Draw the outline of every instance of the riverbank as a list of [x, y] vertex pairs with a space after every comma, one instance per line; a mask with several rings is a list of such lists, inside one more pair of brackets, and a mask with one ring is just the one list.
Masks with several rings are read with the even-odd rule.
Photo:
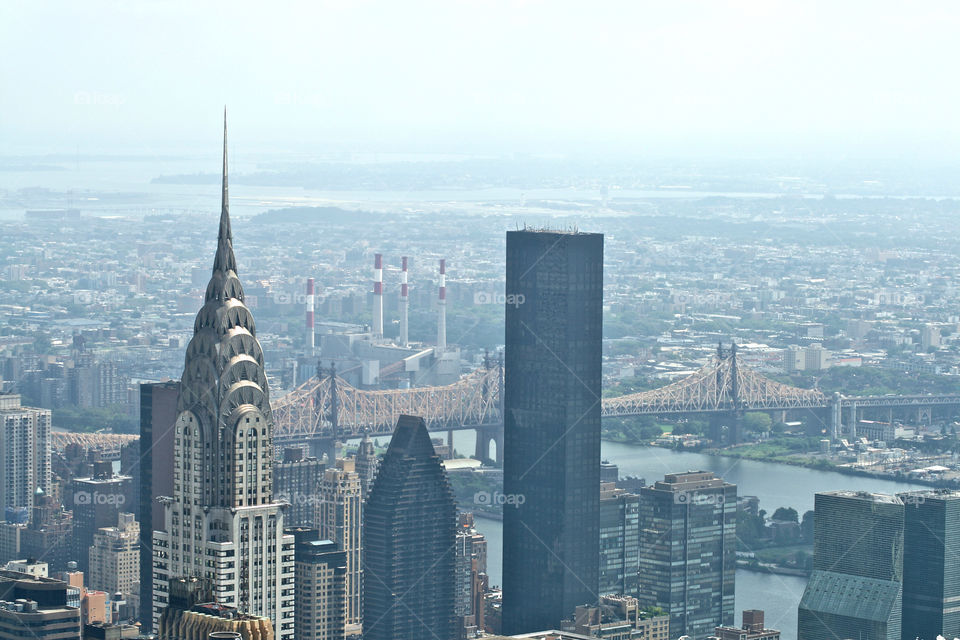
[[715, 457], [739, 459], [765, 463], [786, 465], [819, 471], [833, 472], [850, 476], [910, 483], [936, 488], [958, 488], [958, 483], [948, 480], [939, 480], [909, 477], [905, 474], [889, 474], [837, 465], [824, 458], [811, 458], [796, 454], [790, 455], [757, 455], [750, 445], [744, 446], [745, 452], [734, 449], [720, 449], [703, 447], [683, 449], [667, 447], [648, 442], [643, 442], [604, 437], [603, 441], [634, 446], [651, 447], [673, 451], [682, 451]]

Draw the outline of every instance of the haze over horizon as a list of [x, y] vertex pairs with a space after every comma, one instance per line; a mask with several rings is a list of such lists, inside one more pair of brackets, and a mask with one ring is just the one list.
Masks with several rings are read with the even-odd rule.
[[0, 94], [0, 153], [147, 153], [216, 149], [222, 105], [229, 105], [231, 127], [244, 148], [278, 152], [617, 153], [672, 155], [828, 154], [949, 158], [960, 153], [960, 126], [953, 114], [960, 90], [947, 74], [948, 63], [960, 55], [960, 16], [951, 3], [813, 2], [564, 3], [529, 0], [383, 2], [330, 0], [310, 6], [173, 2], [5, 3], [0, 12], [0, 75], [7, 90]]

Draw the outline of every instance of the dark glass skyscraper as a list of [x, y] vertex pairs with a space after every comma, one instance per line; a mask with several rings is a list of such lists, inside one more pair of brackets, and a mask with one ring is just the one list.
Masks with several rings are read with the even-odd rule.
[[906, 640], [935, 640], [939, 634], [947, 638], [960, 637], [960, 492], [945, 490], [928, 490], [901, 494], [905, 512], [904, 523], [902, 638]]
[[598, 602], [601, 354], [603, 279], [603, 234], [525, 230], [507, 233], [504, 422], [504, 493], [518, 498], [504, 506], [503, 547], [503, 633], [515, 634], [559, 627], [562, 619], [572, 615], [577, 605]]
[[865, 640], [901, 640], [901, 627], [904, 527], [904, 504], [898, 497], [865, 492], [835, 491], [815, 495], [814, 568], [798, 608], [798, 638], [805, 640], [834, 640], [838, 638], [861, 638]]
[[698, 471], [666, 475], [664, 479], [640, 490], [640, 586], [639, 600], [642, 607], [661, 607], [670, 613], [669, 635], [672, 639], [687, 635], [697, 640], [712, 636], [717, 626], [733, 626], [736, 559], [736, 516], [737, 486], [720, 479], [711, 472]]
[[454, 623], [456, 508], [451, 487], [440, 459], [435, 453], [423, 418], [401, 415], [364, 509], [363, 546], [365, 553], [364, 569], [363, 640], [422, 640], [426, 638], [453, 640], [456, 634]]
[[140, 385], [140, 435], [139, 442], [140, 454], [135, 470], [139, 475], [140, 545], [140, 596], [142, 629], [148, 632], [153, 628], [153, 554], [146, 551], [151, 549], [154, 527], [163, 527], [163, 505], [156, 500], [156, 496], [172, 496], [174, 483], [171, 471], [174, 464], [173, 455], [175, 434], [174, 425], [177, 415], [178, 382], [146, 383]]

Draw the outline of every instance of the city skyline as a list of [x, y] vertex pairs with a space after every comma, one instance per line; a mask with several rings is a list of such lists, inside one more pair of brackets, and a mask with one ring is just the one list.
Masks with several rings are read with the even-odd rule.
[[179, 0], [129, 3], [45, 1], [0, 7], [0, 247], [0, 638], [187, 640], [819, 640], [935, 640], [960, 637], [960, 162], [959, 89], [945, 71], [960, 52], [960, 11], [946, 0], [911, 5], [883, 0], [688, 0], [668, 4], [563, 0], [327, 0], [268, 5], [241, 0], [228, 8]]

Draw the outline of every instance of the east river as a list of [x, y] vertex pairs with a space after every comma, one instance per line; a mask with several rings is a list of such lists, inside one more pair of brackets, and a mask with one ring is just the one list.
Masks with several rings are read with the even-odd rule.
[[[838, 473], [770, 463], [735, 459], [628, 444], [604, 442], [602, 446], [603, 459], [618, 465], [621, 477], [631, 475], [643, 477], [649, 483], [662, 478], [665, 473], [698, 470], [712, 471], [738, 486], [738, 496], [750, 495], [759, 497], [760, 507], [771, 513], [780, 506], [793, 507], [801, 514], [813, 508], [814, 493], [842, 489], [889, 493], [925, 487], [894, 481], [845, 475]], [[740, 623], [740, 612], [744, 609], [763, 609], [766, 613], [767, 626], [781, 630], [783, 640], [796, 640], [797, 607], [806, 583], [806, 578], [738, 570], [736, 574], [736, 623]], [[476, 526], [488, 539], [488, 570], [492, 585], [500, 585], [502, 549], [502, 522], [478, 517]], [[472, 450], [472, 443], [462, 442], [462, 450]], [[461, 432], [468, 437], [473, 436], [468, 432]]]

